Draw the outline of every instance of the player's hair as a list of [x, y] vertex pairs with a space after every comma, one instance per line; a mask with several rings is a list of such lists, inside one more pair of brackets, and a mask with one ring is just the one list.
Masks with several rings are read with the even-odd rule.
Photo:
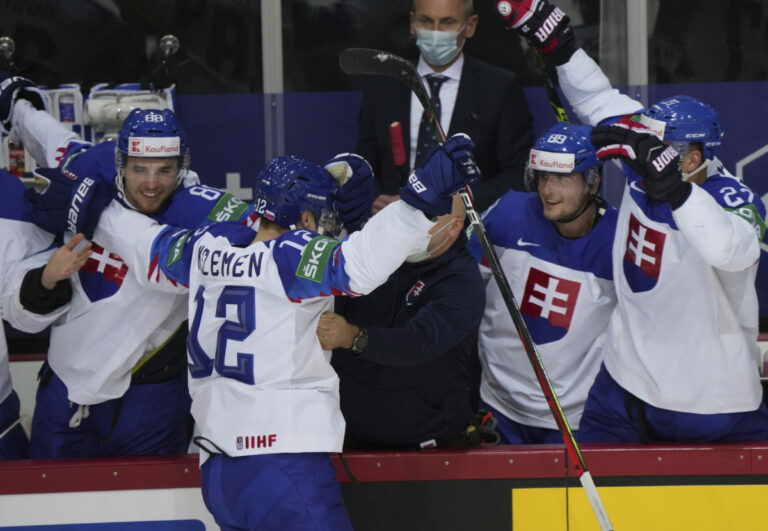
[[[474, 14], [474, 0], [463, 0], [465, 17], [468, 18]], [[420, 0], [413, 0], [412, 5], [412, 10], [415, 11], [417, 5]]]

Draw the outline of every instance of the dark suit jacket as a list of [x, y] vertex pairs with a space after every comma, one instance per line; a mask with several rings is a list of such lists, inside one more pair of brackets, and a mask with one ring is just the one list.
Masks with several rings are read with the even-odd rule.
[[[481, 212], [509, 189], [523, 190], [523, 172], [533, 140], [532, 120], [526, 99], [515, 74], [480, 60], [472, 59], [466, 53], [455, 106], [447, 136], [460, 132], [468, 134], [475, 143], [475, 159], [482, 173], [481, 183], [471, 185], [477, 209]], [[366, 80], [359, 120], [359, 134], [356, 152], [367, 159], [372, 165], [377, 185], [377, 193], [396, 195], [402, 182], [409, 172], [407, 168], [399, 169], [393, 162], [389, 126], [394, 121], [401, 122], [407, 158], [410, 142], [410, 90], [403, 82], [392, 78], [372, 77]]]

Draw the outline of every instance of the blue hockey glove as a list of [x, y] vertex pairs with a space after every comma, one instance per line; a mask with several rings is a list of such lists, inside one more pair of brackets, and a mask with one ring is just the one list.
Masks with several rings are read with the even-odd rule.
[[615, 125], [596, 127], [592, 130], [591, 142], [597, 149], [597, 157], [603, 160], [616, 158], [622, 160], [639, 175], [643, 178], [643, 185], [648, 196], [654, 200], [670, 202], [672, 208], [676, 208], [682, 204], [690, 193], [690, 184], [684, 182], [679, 168], [680, 156], [674, 148], [665, 144], [648, 129], [644, 132], [637, 124], [630, 126], [618, 121]]
[[12, 76], [8, 73], [4, 71], [0, 71], [0, 124], [3, 130], [6, 134], [10, 133], [12, 113], [15, 102], [19, 99], [27, 99], [38, 109], [47, 110], [46, 102], [42, 92], [31, 80], [18, 76]]
[[340, 219], [349, 233], [359, 230], [370, 216], [375, 195], [374, 181], [372, 168], [364, 158], [356, 154], [342, 153], [329, 160], [324, 167], [341, 184], [334, 194], [333, 205], [334, 209], [338, 211]]
[[39, 168], [34, 171], [36, 181], [48, 185], [39, 193], [35, 184], [25, 191], [24, 202], [35, 224], [52, 233], [68, 231], [75, 233], [82, 232], [87, 239], [91, 239], [101, 213], [114, 196], [113, 188], [99, 178], [78, 177], [71, 173], [66, 173], [60, 168]]
[[447, 140], [445, 144], [433, 147], [427, 154], [421, 168], [416, 168], [410, 175], [406, 184], [399, 191], [402, 200], [414, 207], [421, 210], [431, 218], [452, 212], [452, 195], [465, 185], [470, 184], [480, 177], [480, 171], [475, 162], [472, 155], [474, 144], [468, 136], [462, 133], [457, 133]]

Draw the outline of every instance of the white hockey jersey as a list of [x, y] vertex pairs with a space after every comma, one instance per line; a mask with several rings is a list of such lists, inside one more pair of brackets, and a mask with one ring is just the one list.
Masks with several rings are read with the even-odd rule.
[[[673, 213], [668, 204], [648, 199], [642, 188], [642, 179], [625, 165], [624, 170], [628, 182], [621, 205], [613, 250], [613, 262], [618, 304], [607, 331], [605, 365], [610, 374], [623, 388], [656, 407], [697, 414], [707, 414], [752, 411], [758, 407], [762, 396], [757, 365], [758, 304], [754, 284], [762, 239], [765, 231], [765, 208], [760, 198], [735, 178], [723, 171], [720, 162], [716, 160], [707, 167], [708, 177], [702, 186], [693, 185], [691, 196]], [[557, 68], [564, 94], [582, 120], [594, 125], [610, 117], [640, 111], [642, 105], [612, 88], [608, 80], [591, 58], [579, 49], [568, 63]]]
[[[616, 210], [609, 207], [589, 234], [577, 239], [567, 239], [558, 234], [552, 223], [543, 216], [538, 194], [509, 191], [484, 213], [484, 223], [524, 319], [570, 426], [577, 430], [588, 392], [603, 360], [602, 337], [616, 302], [610, 256], [616, 221]], [[558, 429], [496, 282], [489, 281], [486, 291], [487, 304], [479, 334], [479, 352], [482, 368], [480, 393], [483, 400], [512, 420], [531, 426]]]
[[[345, 425], [339, 406], [338, 379], [329, 362], [331, 352], [322, 350], [315, 331], [321, 312], [332, 309], [332, 296], [366, 294], [385, 281], [409, 254], [426, 248], [432, 223], [420, 212], [399, 201], [388, 206], [370, 220], [363, 229], [342, 242], [304, 230], [290, 231], [271, 241], [251, 243], [254, 235], [233, 224], [218, 224], [196, 232], [156, 226], [132, 233], [109, 231], [115, 238], [108, 243], [130, 262], [146, 264], [140, 281], [164, 290], [178, 291], [188, 284], [190, 333], [188, 342], [189, 384], [193, 400], [192, 411], [200, 436], [207, 442], [206, 447], [234, 456], [268, 453], [341, 452]], [[106, 216], [118, 225], [132, 224], [135, 212], [112, 212]]]
[[625, 167], [630, 185], [626, 188], [620, 212], [613, 252], [618, 305], [609, 327], [607, 337], [606, 369], [623, 388], [656, 407], [698, 414], [707, 414], [752, 411], [758, 407], [762, 396], [757, 363], [758, 304], [754, 284], [764, 223], [765, 210], [759, 198], [733, 177], [709, 177], [700, 188], [694, 184], [691, 196], [673, 213], [667, 204], [648, 199], [640, 187], [641, 179]]
[[[121, 397], [130, 385], [132, 370], [140, 360], [162, 346], [179, 328], [186, 319], [187, 298], [185, 293], [175, 294], [162, 293], [142, 285], [130, 271], [129, 265], [108, 244], [110, 231], [130, 233], [136, 229], [136, 225], [110, 224], [107, 211], [127, 209], [114, 200], [106, 210], [94, 233], [92, 255], [78, 273], [71, 277], [73, 296], [65, 311], [42, 315], [30, 312], [22, 307], [17, 294], [9, 303], [7, 310], [20, 328], [28, 332], [37, 332], [52, 324], [47, 362], [66, 385], [70, 400], [78, 404], [90, 405]], [[170, 206], [157, 216], [194, 228], [222, 219], [237, 219], [244, 223], [253, 223], [252, 207], [223, 192], [203, 186], [177, 189], [170, 201]], [[13, 271], [13, 285], [18, 288], [26, 271], [45, 264], [52, 251], [28, 258]], [[135, 212], [137, 218], [146, 217]], [[146, 218], [148, 223], [154, 223], [152, 219]]]
[[[4, 171], [0, 171], [0, 239], [0, 286], [2, 301], [3, 318], [10, 321], [12, 325], [18, 325], [6, 311], [5, 301], [10, 297], [10, 293], [15, 286], [8, 277], [8, 272], [20, 261], [27, 256], [42, 251], [51, 245], [53, 241], [53, 235], [44, 231], [33, 224], [24, 213], [22, 197], [24, 192], [24, 187], [20, 180]], [[0, 404], [10, 395], [12, 388], [9, 367], [8, 352], [4, 329], [0, 326]]]

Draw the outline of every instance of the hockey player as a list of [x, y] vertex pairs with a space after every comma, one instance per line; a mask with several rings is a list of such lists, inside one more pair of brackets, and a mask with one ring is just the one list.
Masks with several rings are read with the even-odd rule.
[[[574, 431], [578, 429], [589, 388], [598, 372], [603, 355], [602, 338], [616, 302], [611, 263], [611, 246], [616, 226], [617, 212], [598, 196], [602, 165], [590, 140], [591, 127], [558, 123], [538, 139], [531, 151], [525, 177], [527, 187], [532, 193], [509, 191], [483, 214], [484, 222], [539, 354], [550, 377], [569, 424]], [[497, 284], [491, 281], [486, 288], [487, 303], [479, 334], [479, 351], [482, 368], [480, 393], [481, 407], [490, 410], [498, 419], [497, 429], [506, 443], [560, 443], [562, 439], [526, 354]], [[478, 248], [476, 235], [471, 243]]]
[[[18, 178], [0, 170], [0, 189], [4, 190], [0, 198], [0, 263], [0, 289], [6, 292], [9, 288], [5, 283], [7, 273], [15, 264], [26, 256], [39, 252], [47, 248], [53, 243], [54, 235], [42, 230], [31, 222], [23, 203], [24, 187]], [[12, 387], [4, 330], [0, 327], [0, 459], [18, 459], [28, 457], [28, 440], [19, 417], [19, 399]], [[72, 251], [83, 239], [83, 235], [79, 234], [57, 252], [53, 253], [49, 262], [36, 273], [47, 289], [52, 289], [58, 281], [65, 279], [83, 264], [90, 254], [90, 244], [76, 252]], [[69, 292], [65, 288], [63, 296], [67, 301]]]
[[[0, 188], [3, 192], [0, 196], [0, 269], [0, 287], [4, 284], [7, 271], [14, 263], [35, 252], [39, 252], [51, 245], [54, 236], [37, 227], [27, 219], [23, 209], [23, 200], [24, 187], [19, 179], [4, 171], [0, 171]], [[26, 434], [20, 423], [19, 412], [20, 405], [18, 397], [12, 386], [7, 347], [4, 330], [0, 327], [0, 459], [20, 459], [28, 457], [28, 443]]]
[[[300, 157], [277, 157], [261, 171], [254, 192], [256, 211], [263, 217], [257, 235], [237, 224], [216, 224], [202, 230], [192, 231], [148, 224], [148, 219], [112, 203], [103, 213], [95, 237], [104, 229], [112, 246], [131, 263], [143, 264], [147, 272], [133, 268], [140, 281], [175, 291], [189, 285], [189, 384], [193, 402], [192, 410], [200, 435], [195, 441], [201, 446], [203, 496], [217, 523], [225, 529], [351, 529], [328, 453], [341, 451], [345, 424], [339, 408], [338, 379], [315, 333], [321, 314], [332, 307], [332, 295], [365, 295], [383, 282], [409, 256], [425, 250], [435, 222], [428, 219], [451, 211], [451, 194], [479, 174], [471, 156], [472, 142], [464, 135], [455, 135], [444, 146], [433, 148], [422, 169], [416, 169], [400, 192], [401, 200], [389, 205], [342, 242], [321, 234], [334, 231], [332, 202], [336, 186], [329, 173]], [[110, 226], [143, 226], [132, 233], [110, 230]]]
[[[18, 312], [14, 318], [27, 324], [27, 331], [36, 332], [52, 324], [47, 364], [41, 374], [31, 435], [32, 457], [65, 457], [185, 453], [189, 440], [189, 398], [185, 380], [186, 296], [168, 296], [142, 287], [134, 278], [124, 260], [95, 237], [92, 257], [73, 279], [74, 297], [64, 314], [33, 312], [38, 290], [25, 290], [21, 278], [47, 261], [48, 253], [33, 257], [20, 266], [16, 283], [20, 291], [8, 303], [9, 311]], [[188, 170], [189, 154], [186, 136], [170, 110], [135, 110], [126, 120], [116, 143], [104, 143], [83, 150], [81, 145], [55, 170], [83, 184], [86, 180], [111, 185], [113, 175], [120, 204], [182, 227], [195, 227], [230, 218], [250, 225], [256, 217], [251, 206], [219, 190], [197, 185], [186, 188], [179, 186]], [[69, 209], [61, 209], [50, 187], [43, 195], [30, 194], [36, 222], [55, 231], [67, 228], [74, 211], [79, 223], [86, 214], [75, 200]], [[45, 118], [35, 110], [33, 125]], [[16, 120], [14, 127], [24, 128], [26, 122]], [[129, 231], [133, 228], [125, 225], [114, 230]]]
[[754, 283], [765, 226], [765, 209], [758, 196], [722, 168], [715, 155], [724, 135], [715, 111], [707, 105], [687, 97], [668, 98], [630, 119], [617, 117], [642, 110], [639, 103], [613, 89], [597, 64], [580, 49], [576, 51], [566, 14], [545, 0], [498, 1], [497, 8], [517, 31], [529, 37], [555, 63], [564, 94], [582, 120], [592, 124], [615, 122], [612, 126], [595, 128], [592, 139], [602, 158], [620, 158], [627, 179], [612, 252], [618, 303], [606, 332], [606, 359], [589, 394], [579, 434], [582, 441], [707, 441], [760, 440], [768, 438], [768, 412], [763, 401], [757, 365], [757, 300]]

